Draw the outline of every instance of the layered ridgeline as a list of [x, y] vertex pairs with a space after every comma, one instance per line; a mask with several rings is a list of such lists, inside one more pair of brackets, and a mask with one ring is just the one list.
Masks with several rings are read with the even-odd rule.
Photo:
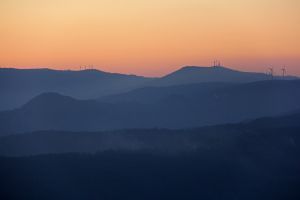
[[[0, 69], [0, 110], [14, 109], [24, 104], [34, 97], [42, 93], [53, 92], [79, 99], [85, 99], [98, 98], [103, 96], [125, 92], [134, 89], [146, 86], [166, 86], [205, 82], [250, 82], [266, 80], [270, 80], [271, 76], [261, 73], [253, 73], [237, 71], [222, 67], [184, 67], [170, 74], [160, 78], [149, 78], [132, 75], [119, 74], [115, 73], [110, 73], [97, 70], [67, 71], [44, 69]], [[292, 79], [296, 77], [285, 77], [285, 79]], [[279, 77], [273, 77], [276, 79], [282, 79]]]
[[[69, 90], [62, 90], [61, 83], [56, 79], [58, 91], [47, 88], [46, 92], [39, 90], [39, 94], [30, 86], [24, 88], [24, 95], [28, 91], [32, 91], [33, 98], [15, 109], [0, 112], [0, 199], [147, 199], [242, 199], [246, 200], [259, 199], [299, 199], [300, 171], [299, 167], [300, 143], [300, 81], [275, 78], [260, 74], [261, 79], [248, 74], [251, 78], [236, 78], [232, 76], [245, 76], [245, 73], [238, 72], [223, 68], [184, 68], [174, 74], [158, 79], [142, 79], [130, 89], [126, 86], [119, 90], [110, 90], [106, 93], [101, 90], [111, 83], [121, 87], [121, 82], [115, 80], [104, 84], [90, 84], [82, 94], [92, 95], [94, 100], [83, 100], [76, 95], [79, 90], [71, 84]], [[13, 85], [4, 85], [1, 78], [1, 92], [5, 91], [5, 98], [16, 106], [13, 97], [22, 96], [20, 83], [12, 90], [8, 89]], [[202, 75], [203, 70], [211, 72], [214, 76]], [[44, 89], [47, 81], [38, 81]], [[83, 71], [79, 73], [99, 73], [92, 71]], [[215, 125], [221, 123], [233, 124]]]
[[117, 129], [140, 128], [187, 128], [227, 123], [234, 123], [261, 117], [281, 115], [300, 108], [300, 80], [273, 80], [248, 83], [204, 83], [185, 85], [162, 87], [146, 87], [122, 94], [111, 96], [96, 100], [79, 100], [66, 96], [55, 93], [46, 93], [36, 97], [18, 109], [0, 112], [0, 131], [1, 135], [5, 135], [20, 132], [28, 132], [42, 130], [86, 131], [114, 130]]
[[24, 156], [46, 154], [75, 153], [97, 153], [109, 151], [121, 151], [161, 153], [173, 154], [197, 152], [207, 155], [217, 153], [228, 154], [232, 154], [243, 157], [249, 153], [254, 154], [260, 154], [260, 156], [270, 156], [281, 157], [287, 154], [300, 154], [300, 111], [298, 110], [291, 114], [275, 117], [262, 118], [242, 123], [212, 126], [190, 129], [180, 129], [176, 130], [166, 129], [137, 129], [113, 131], [92, 132], [40, 131], [30, 133], [5, 136], [0, 137], [0, 156]]
[[54, 92], [80, 99], [88, 99], [116, 93], [128, 91], [132, 89], [140, 87], [152, 79], [133, 75], [129, 75], [114, 73], [110, 73], [97, 70], [68, 71], [45, 69], [8, 69], [4, 68], [0, 70], [0, 110], [12, 109], [20, 106], [39, 94], [47, 92]]

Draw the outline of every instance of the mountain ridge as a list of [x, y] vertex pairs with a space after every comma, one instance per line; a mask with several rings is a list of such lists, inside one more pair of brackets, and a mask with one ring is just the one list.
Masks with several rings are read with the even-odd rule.
[[48, 69], [0, 69], [0, 110], [14, 109], [22, 105], [34, 97], [42, 93], [51, 92], [56, 92], [61, 94], [79, 99], [89, 99], [96, 98], [101, 96], [123, 92], [139, 87], [154, 79], [131, 75], [127, 75], [114, 73], [110, 73], [97, 70], [66, 71]]
[[[192, 84], [208, 82], [240, 83], [251, 82], [266, 80], [271, 80], [270, 76], [262, 73], [244, 72], [239, 71], [223, 67], [207, 67], [187, 66], [179, 69], [165, 76], [158, 78], [151, 78], [133, 75], [106, 72], [94, 69], [88, 69], [79, 71], [71, 70], [54, 70], [46, 68], [42, 69], [26, 69], [0, 68], [0, 97], [0, 110], [4, 110], [13, 109], [19, 107], [34, 97], [42, 93], [55, 92], [78, 99], [96, 99], [102, 97], [131, 91], [135, 89], [142, 88], [148, 86], [161, 87], [166, 86]], [[296, 79], [296, 77], [292, 77], [286, 76], [285, 79]], [[274, 79], [283, 79], [279, 77], [274, 77]]]
[[25, 132], [39, 130], [62, 130], [71, 131], [82, 130], [89, 131], [108, 130], [132, 128], [188, 128], [207, 125], [212, 125], [226, 123], [235, 123], [241, 121], [262, 117], [278, 115], [284, 113], [300, 108], [300, 80], [284, 81], [274, 80], [272, 81], [267, 81], [239, 84], [226, 84], [205, 83], [193, 85], [151, 88], [151, 92], [147, 89], [141, 93], [138, 91], [131, 96], [115, 96], [105, 100], [100, 101], [96, 100], [77, 100], [73, 98], [50, 93], [39, 96], [31, 101], [24, 107], [10, 111], [0, 112], [0, 131], [3, 135], [15, 132]]
[[[156, 81], [161, 85], [176, 85], [189, 83], [206, 82], [236, 82], [240, 83], [249, 82], [253, 82], [267, 80], [278, 79], [282, 79], [282, 77], [278, 76], [273, 77], [268, 74], [256, 72], [247, 72], [235, 70], [224, 66], [205, 67], [189, 66], [185, 66], [163, 77]], [[287, 76], [283, 79], [287, 80], [291, 79], [295, 79], [298, 77], [291, 76]]]

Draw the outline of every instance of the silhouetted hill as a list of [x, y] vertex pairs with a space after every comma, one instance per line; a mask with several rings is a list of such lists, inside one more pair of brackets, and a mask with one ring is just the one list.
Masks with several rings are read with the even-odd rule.
[[114, 111], [114, 106], [107, 103], [103, 103], [99, 104], [98, 102], [91, 100], [79, 100], [66, 96], [61, 95], [57, 93], [44, 93], [34, 98], [18, 109], [0, 112], [0, 119], [1, 123], [0, 126], [1, 132], [22, 132], [25, 130], [73, 130], [82, 131], [105, 129], [107, 126], [112, 127], [113, 120], [110, 116], [110, 112]]
[[80, 99], [89, 99], [111, 94], [128, 91], [132, 89], [140, 87], [152, 79], [133, 75], [128, 75], [113, 73], [109, 73], [97, 70], [68, 71], [44, 69], [0, 69], [0, 110], [12, 109], [20, 106], [34, 97], [42, 93], [50, 92], [54, 92]]
[[177, 86], [161, 88], [153, 88], [155, 87], [141, 89], [128, 93], [123, 97], [118, 95], [110, 98], [106, 101], [86, 100], [78, 100], [68, 97], [50, 93], [39, 96], [35, 98], [21, 108], [10, 111], [0, 112], [0, 130], [2, 135], [18, 132], [24, 132], [42, 130], [90, 131], [106, 130], [130, 128], [186, 128], [227, 123], [234, 123], [250, 119], [268, 116], [274, 116], [289, 112], [300, 108], [300, 81], [297, 80], [293, 81], [267, 81], [239, 84], [223, 84], [212, 83], [212, 86], [207, 83], [193, 85]]
[[[204, 82], [239, 82], [243, 83], [248, 82], [253, 82], [257, 81], [270, 80], [271, 76], [263, 73], [247, 72], [238, 71], [223, 67], [204, 67], [188, 66], [180, 69], [172, 73], [167, 75], [156, 81], [156, 84], [163, 85], [175, 85], [195, 83]], [[287, 77], [284, 79], [293, 79], [296, 77]], [[280, 79], [282, 77], [277, 77]]]
[[21, 107], [24, 109], [30, 110], [33, 109], [37, 110], [42, 109], [40, 110], [50, 109], [51, 111], [51, 105], [58, 105], [58, 104], [62, 105], [62, 107], [78, 103], [80, 101], [75, 99], [68, 96], [57, 94], [59, 93], [50, 92], [48, 93], [44, 93], [34, 98], [24, 105]]

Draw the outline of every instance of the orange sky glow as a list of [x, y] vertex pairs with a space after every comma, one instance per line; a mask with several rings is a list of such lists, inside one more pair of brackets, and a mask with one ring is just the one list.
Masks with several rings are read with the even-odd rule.
[[221, 60], [224, 65], [240, 70], [265, 72], [268, 67], [274, 67], [280, 74], [280, 69], [283, 65], [287, 66], [288, 74], [300, 75], [300, 0], [294, 0], [150, 0], [20, 0], [0, 0], [0, 66], [5, 67], [30, 68], [79, 69], [79, 65], [92, 65], [96, 68], [106, 71], [152, 76], [160, 76], [186, 65], [209, 66], [215, 58]]

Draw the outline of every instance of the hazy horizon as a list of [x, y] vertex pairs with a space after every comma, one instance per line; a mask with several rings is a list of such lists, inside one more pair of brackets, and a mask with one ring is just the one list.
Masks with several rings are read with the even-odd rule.
[[56, 69], [78, 69], [80, 65], [93, 65], [102, 70], [107, 71], [134, 74], [146, 76], [161, 76], [182, 66], [188, 65], [199, 66], [204, 65], [209, 67], [214, 59], [219, 59], [226, 65], [239, 70], [264, 72], [268, 67], [281, 68], [285, 64], [289, 74], [300, 75], [300, 26], [299, 1], [293, 0], [282, 1], [278, 0], [221, 0], [217, 1], [205, 0], [177, 0], [155, 1], [135, 0], [124, 1], [68, 0], [60, 1], [56, 0], [48, 1], [22, 0], [5, 0], [0, 2], [0, 42], [2, 47], [0, 51], [0, 66], [36, 68], [38, 66]]
[[[0, 66], [0, 69], [21, 69], [19, 70], [26, 69], [30, 70], [39, 69], [47, 69], [51, 70], [68, 71], [73, 71], [92, 70], [96, 70], [108, 73], [113, 73], [131, 75], [141, 76], [145, 77], [154, 78], [160, 78], [177, 71], [185, 67], [195, 67], [199, 68], [206, 67], [212, 67], [214, 66], [196, 65], [184, 65], [182, 66], [178, 66], [170, 69], [170, 71], [166, 71], [165, 73], [159, 74], [142, 74], [136, 73], [129, 71], [123, 71], [125, 72], [114, 70], [116, 71], [109, 71], [110, 69], [104, 70], [106, 69], [95, 66], [89, 66], [69, 67], [58, 67], [60, 68], [46, 67], [41, 66], [39, 67], [18, 67], [4, 66]], [[258, 68], [258, 70], [253, 69], [250, 68], [249, 70], [240, 68], [236, 68], [229, 66], [220, 66], [233, 70], [245, 72], [264, 73], [268, 74], [270, 72], [268, 67], [264, 68]], [[273, 76], [282, 76], [282, 67], [275, 68], [271, 66], [269, 66], [273, 68], [274, 72]], [[285, 76], [300, 76], [300, 74], [292, 74], [288, 71], [287, 70]], [[288, 67], [284, 69], [288, 70]]]

